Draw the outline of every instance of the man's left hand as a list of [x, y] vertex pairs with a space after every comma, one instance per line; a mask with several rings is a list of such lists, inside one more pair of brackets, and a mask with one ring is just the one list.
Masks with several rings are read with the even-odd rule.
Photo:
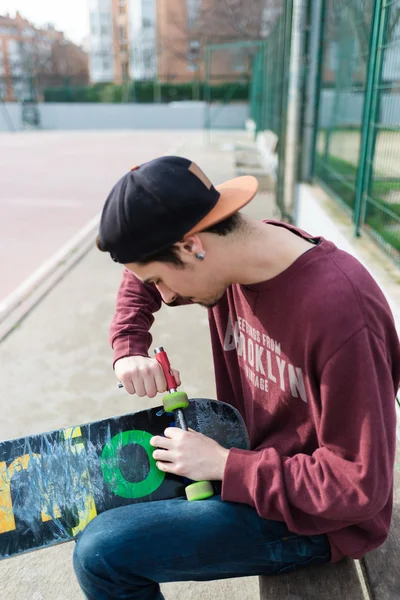
[[157, 463], [157, 467], [162, 471], [186, 477], [195, 481], [206, 480], [222, 480], [229, 450], [224, 448], [212, 439], [200, 433], [192, 431], [186, 431], [177, 428], [167, 428], [164, 433], [166, 437], [156, 436], [150, 440], [151, 445], [158, 448], [152, 454]]

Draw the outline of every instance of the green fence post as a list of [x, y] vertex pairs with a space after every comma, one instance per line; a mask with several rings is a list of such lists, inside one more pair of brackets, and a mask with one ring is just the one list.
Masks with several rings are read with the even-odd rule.
[[265, 107], [264, 106], [265, 114], [265, 129], [270, 131], [271, 127], [271, 115], [272, 107], [271, 102], [272, 98], [271, 93], [278, 93], [273, 89], [274, 85], [273, 76], [271, 68], [271, 54], [272, 54], [270, 50], [272, 33], [265, 43], [266, 61], [266, 68], [265, 72], [266, 82]]
[[388, 0], [383, 0], [381, 24], [379, 36], [377, 52], [376, 79], [374, 86], [374, 90], [371, 108], [371, 116], [370, 127], [372, 128], [370, 148], [367, 157], [367, 173], [365, 179], [365, 200], [361, 209], [360, 225], [364, 224], [366, 210], [367, 198], [371, 196], [371, 192], [373, 176], [373, 162], [375, 157], [379, 115], [381, 106], [381, 91], [383, 68], [384, 51], [383, 47], [386, 43], [387, 39], [390, 8], [390, 2], [388, 6]]
[[204, 89], [205, 109], [204, 126], [209, 133], [211, 126], [211, 105], [210, 107], [211, 99], [211, 88], [210, 84], [211, 62], [211, 49], [208, 45], [205, 50], [205, 76]]
[[263, 42], [260, 48], [260, 52], [262, 56], [261, 67], [262, 86], [261, 103], [261, 130], [265, 131], [267, 127], [266, 110], [266, 101], [267, 97], [268, 87], [270, 83], [267, 76], [267, 49], [266, 42]]
[[282, 52], [282, 68], [281, 72], [282, 80], [280, 99], [280, 105], [277, 111], [280, 120], [278, 134], [279, 140], [278, 163], [278, 168], [276, 192], [276, 202], [281, 212], [282, 218], [291, 221], [291, 217], [286, 211], [284, 204], [284, 195], [283, 190], [286, 146], [288, 99], [288, 93], [290, 65], [290, 57], [293, 9], [293, 0], [285, 0], [284, 10], [282, 20], [282, 37], [280, 36], [282, 43], [282, 48], [279, 48], [278, 52]]
[[368, 73], [362, 125], [362, 134], [360, 156], [357, 178], [354, 214], [354, 221], [355, 227], [354, 232], [356, 236], [360, 236], [361, 214], [363, 209], [362, 205], [365, 200], [365, 190], [369, 175], [369, 170], [370, 166], [368, 162], [371, 158], [371, 137], [370, 133], [371, 129], [370, 123], [376, 101], [374, 94], [376, 95], [376, 82], [378, 74], [378, 52], [380, 39], [382, 42], [382, 26], [383, 2], [386, 6], [386, 0], [376, 0], [374, 4], [371, 39], [370, 40], [370, 50], [368, 64]]
[[258, 49], [256, 56], [256, 87], [255, 91], [256, 97], [255, 105], [256, 109], [255, 118], [256, 128], [255, 133], [256, 137], [260, 129], [261, 106], [260, 108], [261, 100], [262, 74], [261, 54]]
[[256, 70], [256, 58], [257, 54], [255, 54], [252, 58], [252, 66], [251, 73], [252, 73], [249, 92], [250, 94], [250, 116], [253, 121], [255, 121], [255, 92]]
[[319, 111], [321, 91], [324, 40], [326, 33], [326, 0], [316, 0], [308, 3], [311, 10], [308, 51], [309, 61], [309, 66], [306, 83], [305, 106], [303, 125], [303, 134], [301, 179], [304, 181], [310, 181], [314, 175], [316, 150], [319, 119]]

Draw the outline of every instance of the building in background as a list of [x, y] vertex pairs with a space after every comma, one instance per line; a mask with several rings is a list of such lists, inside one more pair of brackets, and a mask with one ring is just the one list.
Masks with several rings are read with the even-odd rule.
[[88, 80], [88, 61], [87, 54], [79, 47], [65, 39], [63, 32], [55, 30], [51, 24], [41, 29], [36, 27], [17, 12], [15, 18], [8, 15], [0, 16], [0, 96], [7, 101], [23, 101], [37, 99], [44, 87], [59, 84], [67, 80], [73, 84], [85, 84]]
[[157, 0], [127, 0], [129, 3], [130, 35], [131, 44], [130, 55], [131, 60], [130, 75], [132, 79], [139, 80], [153, 80], [157, 78], [157, 49], [156, 34]]
[[114, 82], [114, 38], [113, 23], [112, 0], [89, 0], [90, 34], [89, 66], [90, 76], [91, 83]]
[[90, 76], [92, 83], [112, 82], [121, 83], [130, 79], [142, 80], [147, 79], [155, 79], [157, 74], [156, 29], [156, 0], [89, 0], [90, 20]]
[[[267, 34], [279, 15], [282, 0], [245, 0], [233, 4], [228, 0], [89, 0], [90, 20], [90, 76], [93, 83], [109, 82], [120, 83], [129, 80], [147, 80], [158, 79], [162, 81], [187, 82], [204, 79], [203, 51], [207, 44], [253, 39], [259, 39]], [[217, 81], [229, 81], [248, 76], [251, 62], [251, 51], [239, 48], [217, 53], [213, 56], [212, 80]]]
[[130, 28], [128, 8], [128, 0], [111, 0], [112, 16], [113, 44], [113, 58], [114, 82], [120, 84], [130, 79]]
[[204, 79], [204, 51], [207, 45], [239, 42], [235, 48], [218, 50], [213, 53], [210, 75], [211, 82], [217, 82], [244, 80], [250, 76], [253, 50], [239, 45], [241, 41], [259, 40], [267, 36], [276, 23], [282, 8], [282, 0], [245, 0], [233, 2], [229, 0], [157, 0], [157, 25], [158, 75], [160, 80], [167, 81], [185, 82]]
[[199, 29], [199, 22], [203, 5], [211, 0], [163, 0], [157, 0], [157, 39], [158, 61], [158, 76], [161, 81], [187, 82], [197, 78], [202, 79], [203, 73], [201, 55], [201, 49], [205, 41], [205, 37]]

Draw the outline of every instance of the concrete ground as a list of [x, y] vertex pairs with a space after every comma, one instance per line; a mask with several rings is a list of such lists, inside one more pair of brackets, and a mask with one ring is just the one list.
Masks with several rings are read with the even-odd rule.
[[26, 278], [82, 228], [99, 212], [113, 184], [132, 166], [164, 154], [177, 152], [187, 133], [188, 137], [192, 132], [166, 131], [88, 131], [66, 132], [55, 131], [0, 134], [1, 191], [0, 196], [0, 260], [2, 275], [0, 282], [0, 302]]
[[[107, 341], [109, 324], [113, 314], [116, 294], [122, 269], [94, 248], [52, 290], [0, 346], [0, 396], [2, 400], [2, 411], [0, 423], [0, 439], [7, 439], [97, 420], [161, 404], [161, 396], [152, 400], [133, 397], [116, 388], [116, 380], [111, 367], [112, 353]], [[209, 341], [207, 312], [199, 307], [162, 308], [152, 329], [154, 345], [163, 345], [169, 353], [172, 365], [181, 371], [182, 387], [190, 396], [216, 397]], [[69, 600], [83, 597], [76, 582], [71, 563], [73, 543], [68, 543], [0, 562], [1, 598], [9, 600]], [[217, 183], [235, 175], [232, 141], [244, 138], [246, 133], [214, 133], [207, 147], [203, 133], [187, 134], [179, 153], [193, 159]], [[206, 583], [178, 583], [163, 585], [166, 600], [194, 599], [254, 600], [259, 598], [257, 577]], [[261, 193], [245, 210], [259, 218], [273, 216], [273, 197]], [[112, 173], [126, 169], [126, 151], [119, 156], [120, 165], [113, 157]], [[91, 181], [87, 179], [84, 186], [90, 191]], [[101, 175], [103, 182], [109, 177], [104, 171]], [[51, 169], [51, 152], [47, 158]], [[153, 154], [161, 154], [159, 146]]]

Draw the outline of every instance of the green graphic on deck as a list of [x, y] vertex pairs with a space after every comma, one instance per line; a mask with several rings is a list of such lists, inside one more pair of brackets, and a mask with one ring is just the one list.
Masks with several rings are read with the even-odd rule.
[[[156, 462], [152, 455], [155, 448], [150, 445], [150, 440], [153, 436], [146, 431], [134, 430], [122, 432], [114, 436], [104, 447], [101, 456], [101, 466], [104, 479], [107, 484], [114, 493], [119, 496], [125, 498], [140, 498], [148, 495], [154, 492], [162, 483], [165, 477], [165, 473], [160, 471], [156, 466]], [[136, 482], [129, 482], [124, 477], [119, 466], [119, 453], [122, 447], [129, 444], [135, 444], [139, 445], [146, 451], [149, 461], [150, 468], [148, 474], [142, 481]]]

